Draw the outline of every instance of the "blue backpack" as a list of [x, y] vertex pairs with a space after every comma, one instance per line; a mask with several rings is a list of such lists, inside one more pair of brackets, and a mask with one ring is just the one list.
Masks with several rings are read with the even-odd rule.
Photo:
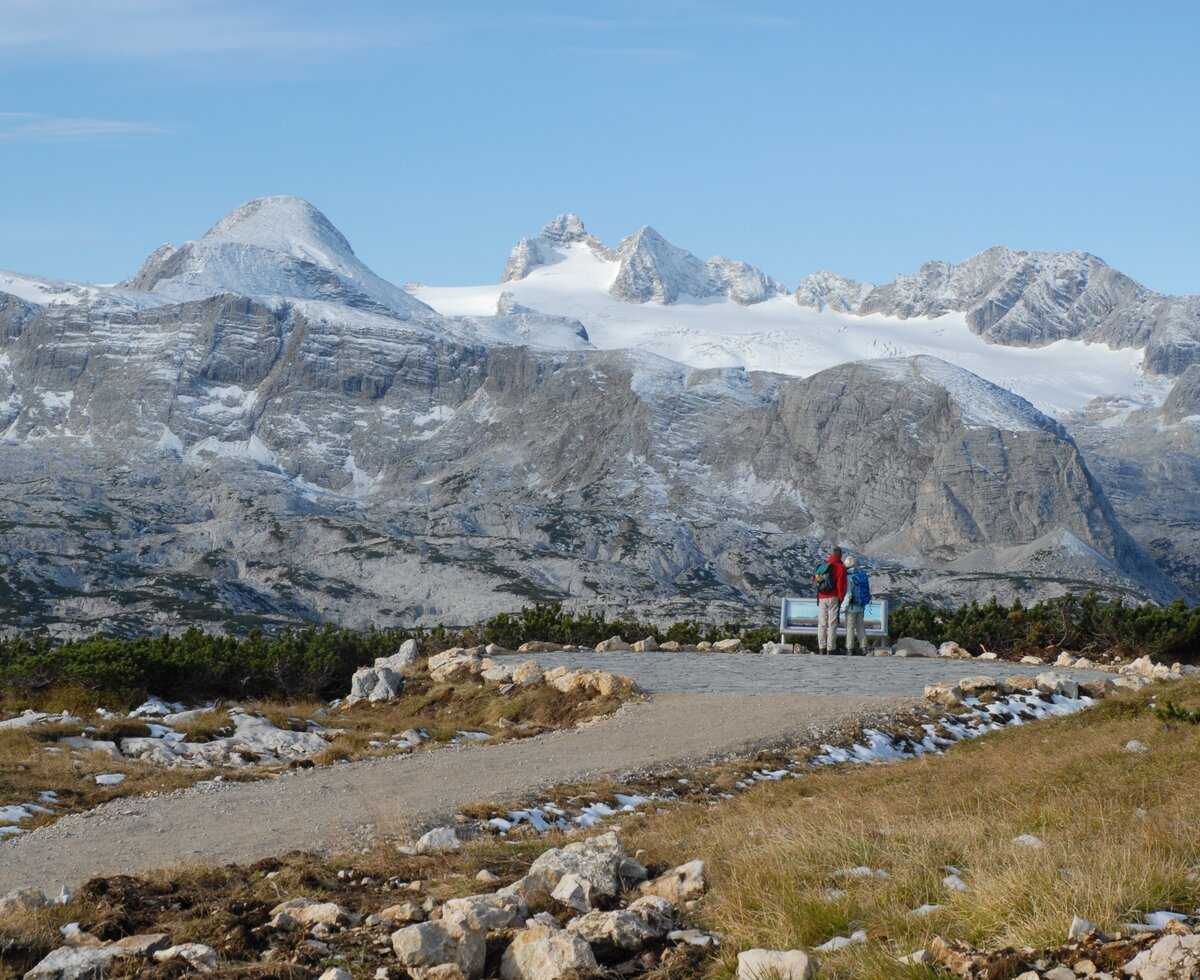
[[849, 575], [852, 599], [855, 605], [865, 608], [872, 600], [868, 574], [864, 571], [856, 569]]

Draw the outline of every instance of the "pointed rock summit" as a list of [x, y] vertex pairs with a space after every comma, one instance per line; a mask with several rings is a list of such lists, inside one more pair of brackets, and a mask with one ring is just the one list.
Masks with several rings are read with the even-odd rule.
[[750, 305], [787, 292], [785, 287], [753, 266], [719, 256], [705, 262], [686, 250], [671, 245], [653, 228], [645, 226], [639, 232], [622, 240], [615, 252], [622, 266], [609, 292], [619, 299], [636, 303], [654, 302], [670, 304], [682, 299], [704, 299], [726, 297], [741, 305]]
[[575, 245], [584, 245], [607, 257], [608, 251], [600, 240], [587, 232], [581, 219], [573, 213], [561, 214], [545, 225], [538, 237], [521, 239], [510, 252], [501, 281], [505, 283], [525, 278], [535, 268], [561, 261], [565, 249]]
[[705, 299], [727, 297], [742, 305], [749, 305], [787, 292], [786, 288], [753, 266], [719, 256], [706, 262], [688, 251], [672, 245], [653, 228], [646, 226], [622, 240], [615, 250], [607, 248], [601, 240], [587, 232], [581, 219], [572, 212], [557, 217], [544, 226], [538, 237], [521, 239], [510, 253], [501, 281], [506, 283], [526, 278], [536, 268], [562, 261], [573, 247], [584, 245], [603, 259], [620, 263], [609, 293], [622, 301], [638, 303], [654, 302], [668, 304], [684, 299]]
[[325, 300], [362, 308], [376, 308], [405, 318], [431, 313], [429, 308], [406, 292], [379, 277], [356, 257], [348, 241], [318, 209], [302, 199], [284, 195], [254, 199], [223, 216], [202, 238], [176, 249], [167, 244], [153, 251], [135, 277], [124, 284], [131, 288], [167, 295], [184, 300], [226, 293], [248, 296]]

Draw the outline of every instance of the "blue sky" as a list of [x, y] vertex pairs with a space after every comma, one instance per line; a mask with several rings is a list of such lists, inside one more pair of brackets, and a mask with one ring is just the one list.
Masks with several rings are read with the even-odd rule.
[[264, 194], [299, 194], [323, 210], [379, 275], [444, 284], [497, 281], [510, 245], [560, 212], [573, 210], [610, 245], [646, 223], [703, 257], [719, 253], [754, 263], [790, 285], [817, 268], [880, 282], [932, 258], [958, 261], [994, 243], [1033, 249], [1087, 249], [1157, 290], [1200, 293], [1200, 248], [1197, 244], [1200, 77], [1193, 50], [1200, 20], [1197, 5], [1025, 0], [1013, 2], [706, 2], [695, 0], [571, 3], [392, 0], [0, 0], [0, 268], [100, 283], [130, 275], [158, 243], [196, 238], [235, 205]]

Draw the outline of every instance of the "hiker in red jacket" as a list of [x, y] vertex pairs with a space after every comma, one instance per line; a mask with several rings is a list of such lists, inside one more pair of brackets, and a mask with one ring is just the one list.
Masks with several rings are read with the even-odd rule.
[[841, 604], [847, 592], [847, 574], [842, 559], [842, 551], [840, 547], [833, 547], [826, 561], [819, 564], [814, 575], [819, 603], [818, 622], [818, 654], [829, 655], [837, 652], [837, 633]]

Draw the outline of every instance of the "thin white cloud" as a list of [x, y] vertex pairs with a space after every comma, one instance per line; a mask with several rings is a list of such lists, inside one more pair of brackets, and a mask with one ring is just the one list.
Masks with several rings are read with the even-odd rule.
[[122, 137], [156, 135], [168, 132], [168, 128], [161, 125], [143, 122], [88, 118], [67, 118], [17, 112], [0, 112], [0, 142], [18, 142], [39, 143], [100, 141]]

